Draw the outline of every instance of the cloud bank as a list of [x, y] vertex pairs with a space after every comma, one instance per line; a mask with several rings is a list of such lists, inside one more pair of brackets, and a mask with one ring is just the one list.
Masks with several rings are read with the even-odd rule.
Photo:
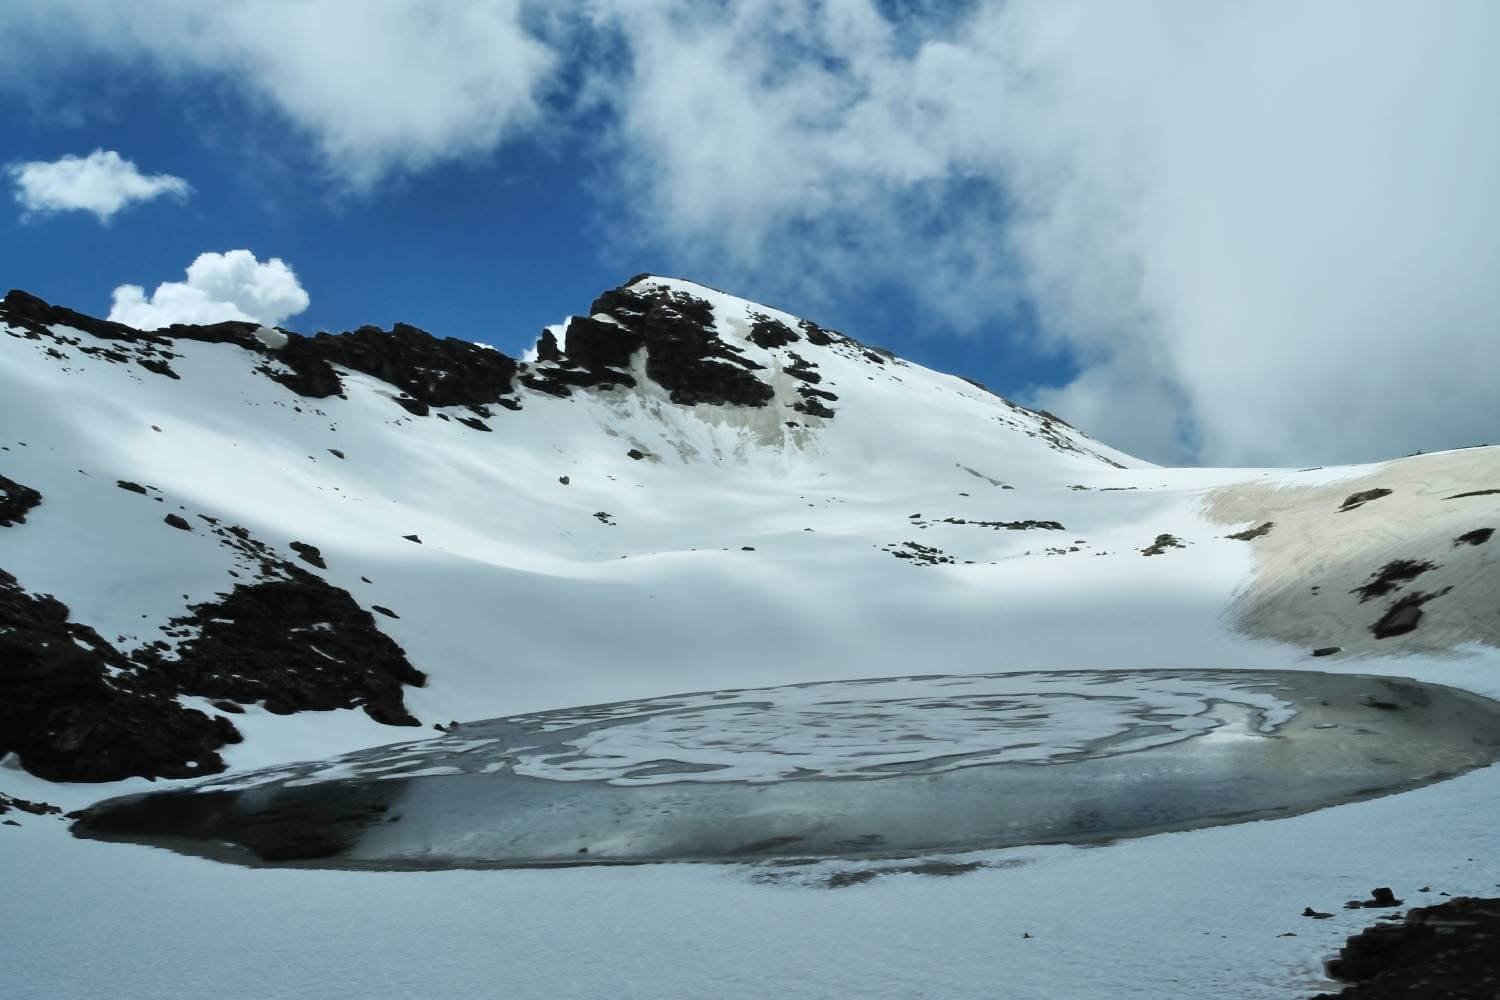
[[15, 186], [14, 197], [27, 216], [39, 216], [68, 211], [85, 211], [93, 214], [105, 225], [117, 213], [133, 204], [149, 201], [165, 196], [184, 201], [191, 192], [191, 186], [182, 178], [166, 174], [143, 175], [135, 164], [111, 150], [97, 149], [83, 157], [68, 155], [54, 161], [33, 161], [10, 164], [4, 170]]
[[[1306, 464], [1369, 459], [1490, 440], [1500, 425], [1500, 397], [1486, 364], [1500, 339], [1500, 131], [1490, 126], [1500, 95], [1500, 6], [1481, 0], [1421, 5], [1390, 0], [1200, 4], [1159, 0], [1126, 6], [1065, 0], [908, 0], [598, 0], [567, 8], [522, 0], [319, 0], [203, 6], [180, 0], [142, 0], [127, 12], [84, 0], [23, 0], [0, 11], [0, 28], [26, 60], [43, 53], [57, 66], [99, 56], [181, 78], [221, 80], [299, 129], [338, 182], [359, 190], [445, 162], [489, 155], [515, 136], [586, 136], [600, 175], [592, 192], [620, 247], [765, 297], [851, 301], [894, 291], [925, 304], [935, 326], [1001, 336], [1019, 310], [1034, 318], [1033, 348], [1066, 356], [1078, 374], [1063, 384], [1030, 386], [1027, 397], [1121, 447], [1157, 461]], [[67, 37], [67, 53], [47, 52], [47, 38]]]
[[262, 263], [249, 251], [241, 249], [220, 253], [203, 253], [187, 268], [186, 281], [162, 282], [149, 297], [142, 286], [123, 284], [115, 289], [109, 319], [143, 330], [156, 330], [176, 323], [205, 324], [227, 321], [241, 321], [273, 326], [306, 309], [311, 301], [291, 268], [282, 259], [273, 257]]
[[227, 85], [256, 107], [282, 118], [307, 137], [331, 175], [355, 190], [367, 189], [380, 179], [492, 150], [515, 130], [539, 121], [538, 92], [558, 56], [523, 23], [524, 0], [300, 0], [266, 0], [205, 4], [192, 0], [141, 0], [123, 5], [93, 0], [15, 0], [0, 7], [0, 32], [6, 39], [12, 85], [35, 89], [34, 73], [65, 74], [100, 59], [177, 78], [189, 87], [207, 83]]

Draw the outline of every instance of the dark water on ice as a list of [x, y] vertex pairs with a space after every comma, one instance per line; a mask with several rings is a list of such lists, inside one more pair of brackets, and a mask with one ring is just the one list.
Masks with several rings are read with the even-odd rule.
[[1500, 704], [1443, 686], [1371, 676], [1265, 671], [1075, 671], [884, 680], [691, 695], [468, 724], [435, 739], [102, 803], [90, 809], [74, 830], [84, 836], [152, 843], [240, 863], [407, 869], [762, 858], [888, 856], [1054, 842], [1084, 842], [1296, 813], [1437, 781], [1500, 759]]

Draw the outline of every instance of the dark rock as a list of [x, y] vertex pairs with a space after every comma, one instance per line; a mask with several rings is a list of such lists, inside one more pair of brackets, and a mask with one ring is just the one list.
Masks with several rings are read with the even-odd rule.
[[1453, 543], [1454, 547], [1465, 545], [1477, 546], [1487, 543], [1493, 536], [1495, 529], [1487, 527], [1473, 530], [1458, 536]]
[[400, 619], [399, 615], [390, 609], [379, 605], [371, 605], [372, 610], [393, 619]]
[[141, 495], [146, 495], [149, 488], [130, 481], [120, 480], [116, 484], [118, 488]]
[[1440, 592], [1428, 594], [1416, 591], [1394, 602], [1382, 616], [1369, 629], [1378, 640], [1412, 632], [1417, 628], [1424, 614], [1421, 606], [1448, 593], [1451, 588], [1446, 588]]
[[338, 449], [327, 449], [329, 453], [340, 459], [346, 458], [344, 452]]
[[1320, 1000], [1389, 1000], [1419, 997], [1452, 1000], [1493, 1000], [1500, 977], [1500, 900], [1460, 897], [1438, 905], [1412, 909], [1401, 923], [1376, 924], [1349, 938], [1336, 959], [1327, 963], [1330, 976], [1354, 984], [1338, 994], [1320, 994]]
[[3, 815], [12, 809], [25, 813], [38, 816], [59, 815], [62, 811], [60, 807], [44, 802], [36, 802], [0, 793], [0, 815]]
[[647, 455], [638, 449], [632, 448], [627, 453], [628, 457], [634, 460], [643, 460]]
[[1170, 548], [1184, 548], [1185, 544], [1171, 534], [1166, 533], [1158, 535], [1151, 545], [1140, 550], [1143, 555], [1148, 556], [1160, 555]]
[[244, 710], [242, 706], [234, 702], [226, 700], [218, 700], [211, 702], [213, 708], [231, 714], [243, 714]]
[[559, 477], [558, 481], [561, 485], [565, 485], [565, 486], [570, 484], [570, 477], [565, 475]]
[[1340, 511], [1347, 511], [1355, 509], [1371, 501], [1390, 495], [1394, 491], [1384, 488], [1376, 488], [1369, 490], [1355, 493], [1346, 498], [1340, 506]]
[[1444, 499], [1450, 500], [1483, 496], [1496, 495], [1500, 495], [1500, 489], [1491, 488], [1479, 490], [1464, 492], [1450, 496]]
[[577, 365], [594, 370], [605, 367], [628, 368], [634, 354], [646, 345], [645, 337], [640, 331], [612, 323], [581, 317], [570, 317], [566, 329], [566, 357]]
[[[591, 305], [590, 315], [610, 315], [619, 325], [590, 321], [579, 351], [574, 349], [573, 330], [579, 319], [570, 320], [566, 356], [581, 365], [598, 369], [628, 358], [643, 345], [646, 351], [646, 374], [668, 391], [672, 401], [681, 404], [711, 403], [723, 405], [764, 406], [774, 396], [772, 388], [748, 370], [759, 366], [739, 356], [739, 350], [723, 342], [713, 328], [713, 308], [701, 299], [660, 286], [618, 288], [604, 294]], [[605, 347], [599, 342], [607, 337], [613, 346]]]
[[52, 597], [27, 594], [14, 577], [0, 569], [0, 756], [15, 752], [28, 773], [53, 781], [111, 781], [131, 777], [189, 777], [214, 773], [225, 768], [218, 751], [225, 744], [239, 742], [240, 734], [227, 720], [182, 707], [175, 699], [176, 692], [141, 670], [90, 627], [69, 621], [68, 607]]
[[8, 527], [24, 523], [28, 512], [40, 504], [42, 499], [41, 492], [0, 475], [0, 527]]
[[170, 679], [177, 691], [242, 703], [260, 702], [274, 714], [361, 707], [376, 721], [394, 725], [418, 725], [403, 704], [402, 685], [424, 686], [426, 676], [410, 664], [401, 648], [378, 629], [373, 618], [345, 591], [302, 569], [287, 563], [280, 568], [286, 578], [239, 585], [219, 600], [192, 606], [188, 615], [169, 622], [174, 629], [190, 632], [171, 660], [156, 651], [140, 651], [135, 656], [157, 675]]
[[180, 380], [180, 376], [174, 371], [166, 361], [152, 358], [137, 359], [137, 364], [149, 371], [166, 376], [174, 380]]
[[192, 527], [187, 520], [176, 514], [168, 514], [164, 519], [164, 523], [180, 530], [192, 532]]
[[612, 525], [615, 523], [612, 519], [612, 515], [604, 511], [598, 511], [592, 515], [603, 524]]
[[836, 412], [815, 398], [802, 400], [793, 404], [793, 409], [803, 414], [823, 418], [833, 418]]
[[403, 539], [419, 544], [423, 542], [417, 534], [409, 534], [407, 535], [402, 535]]
[[1249, 541], [1265, 536], [1274, 528], [1276, 522], [1268, 521], [1258, 526], [1225, 536], [1226, 538], [1234, 540]]
[[1315, 657], [1323, 657], [1336, 654], [1342, 651], [1342, 647], [1337, 646], [1318, 647], [1312, 651], [1311, 655]]
[[1431, 562], [1402, 559], [1389, 562], [1378, 571], [1364, 584], [1350, 592], [1358, 595], [1362, 604], [1376, 597], [1386, 596], [1421, 574], [1439, 568]]
[[320, 569], [326, 569], [327, 565], [318, 548], [309, 544], [298, 541], [291, 541], [289, 546], [298, 556], [301, 560]]
[[490, 432], [492, 429], [482, 421], [473, 417], [457, 416], [457, 421], [464, 425], [477, 430], [486, 432]]
[[1315, 911], [1310, 907], [1305, 907], [1301, 915], [1305, 917], [1316, 919], [1327, 919], [1331, 917], [1332, 913]]
[[760, 313], [752, 313], [750, 317], [752, 322], [748, 340], [765, 349], [772, 349], [785, 346], [801, 339], [799, 335], [782, 322]]

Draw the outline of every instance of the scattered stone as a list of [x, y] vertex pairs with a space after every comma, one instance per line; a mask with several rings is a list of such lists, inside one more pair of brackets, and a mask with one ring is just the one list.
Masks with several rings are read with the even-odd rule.
[[129, 481], [122, 480], [118, 480], [116, 484], [118, 488], [137, 494], [144, 495], [148, 493], [148, 487]]
[[636, 448], [632, 448], [627, 453], [628, 457], [638, 461], [643, 459], [646, 457], [645, 453]]
[[1483, 496], [1496, 495], [1500, 495], [1500, 489], [1494, 489], [1492, 488], [1465, 492], [1450, 496], [1444, 499], [1451, 500]]
[[1350, 900], [1345, 905], [1345, 909], [1370, 908], [1389, 908], [1401, 905], [1402, 900], [1396, 898], [1392, 890], [1388, 887], [1379, 887], [1372, 890], [1370, 898], [1365, 900]]
[[371, 608], [372, 610], [393, 619], [400, 619], [399, 615], [390, 609], [379, 605], [373, 605], [372, 603]]
[[1301, 915], [1305, 917], [1316, 919], [1327, 919], [1332, 917], [1332, 913], [1316, 911], [1309, 907], [1305, 907]]
[[59, 815], [63, 812], [60, 807], [44, 802], [35, 802], [1, 793], [0, 794], [0, 815], [3, 815], [12, 809], [25, 813], [38, 816]]
[[1225, 536], [1226, 538], [1234, 540], [1249, 541], [1266, 536], [1275, 526], [1275, 521], [1268, 521], [1258, 526]]
[[298, 541], [291, 541], [289, 546], [298, 556], [301, 560], [320, 569], [326, 569], [327, 565], [318, 548], [312, 545]]
[[560, 484], [565, 486], [570, 484], [570, 477], [565, 475], [558, 477], [558, 481]]
[[403, 539], [413, 542], [417, 544], [422, 544], [422, 541], [417, 534], [402, 535]]
[[756, 551], [755, 547], [751, 546], [742, 546], [740, 551]]
[[166, 515], [164, 519], [164, 523], [180, 530], [192, 532], [192, 528], [189, 522], [175, 513]]
[[1315, 657], [1323, 657], [1336, 654], [1342, 651], [1342, 647], [1336, 646], [1318, 647], [1312, 651], [1311, 655]]
[[1139, 551], [1145, 556], [1153, 556], [1163, 554], [1168, 548], [1186, 548], [1185, 544], [1171, 534], [1165, 533], [1158, 535], [1152, 544]]
[[1385, 488], [1376, 488], [1370, 490], [1358, 492], [1351, 495], [1344, 500], [1339, 509], [1341, 512], [1353, 510], [1369, 502], [1392, 494], [1392, 490]]
[[604, 524], [613, 526], [615, 523], [612, 519], [612, 515], [604, 511], [599, 511], [591, 515]]
[[1487, 527], [1473, 530], [1459, 536], [1453, 542], [1454, 547], [1465, 545], [1477, 546], [1487, 543], [1493, 536], [1495, 529]]
[[345, 454], [342, 450], [330, 448], [331, 449], [327, 449], [331, 454], [340, 459], [345, 459]]

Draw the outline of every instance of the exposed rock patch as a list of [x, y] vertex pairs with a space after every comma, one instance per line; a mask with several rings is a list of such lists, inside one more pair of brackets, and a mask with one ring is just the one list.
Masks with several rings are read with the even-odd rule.
[[137, 657], [186, 693], [245, 704], [258, 702], [274, 714], [361, 707], [377, 721], [393, 725], [418, 725], [403, 703], [403, 685], [423, 686], [427, 678], [408, 661], [401, 647], [378, 629], [372, 616], [347, 593], [306, 571], [286, 563], [281, 568], [285, 578], [238, 585], [220, 600], [191, 606], [189, 615], [173, 619], [170, 626], [190, 633], [170, 659], [154, 650], [142, 651]]
[[1364, 584], [1350, 591], [1359, 595], [1361, 603], [1392, 593], [1422, 574], [1438, 568], [1432, 562], [1405, 559], [1390, 561], [1378, 571]]
[[1140, 550], [1143, 556], [1153, 556], [1163, 554], [1170, 548], [1186, 548], [1185, 544], [1173, 535], [1168, 533], [1158, 535], [1150, 545]]
[[1458, 547], [1464, 545], [1478, 546], [1489, 542], [1496, 529], [1487, 527], [1470, 531], [1463, 534], [1454, 539], [1453, 546]]
[[59, 815], [62, 811], [60, 807], [48, 803], [32, 801], [0, 793], [0, 815], [4, 815], [9, 811], [14, 810], [36, 816]]
[[69, 620], [68, 607], [50, 596], [28, 594], [12, 575], [0, 569], [0, 754], [17, 753], [25, 770], [44, 779], [63, 781], [112, 781], [134, 776], [189, 777], [221, 771], [225, 765], [218, 751], [223, 745], [240, 741], [240, 734], [227, 720], [180, 706], [164, 679], [145, 673], [90, 627]]
[[1250, 541], [1268, 535], [1275, 526], [1275, 521], [1267, 521], [1255, 527], [1227, 535], [1226, 538], [1233, 540]]
[[1368, 490], [1354, 493], [1347, 497], [1340, 506], [1340, 511], [1350, 511], [1358, 508], [1369, 502], [1391, 495], [1393, 491], [1387, 488], [1375, 488]]
[[301, 560], [320, 569], [326, 569], [327, 565], [318, 547], [299, 541], [291, 541], [289, 546]]
[[1335, 994], [1321, 994], [1314, 1000], [1387, 1000], [1416, 997], [1461, 1000], [1493, 1000], [1500, 977], [1500, 899], [1459, 897], [1435, 906], [1412, 908], [1401, 923], [1379, 923], [1351, 936], [1328, 966], [1330, 976], [1354, 984]]
[[0, 527], [8, 527], [24, 523], [28, 512], [40, 504], [43, 497], [39, 491], [0, 475]]

